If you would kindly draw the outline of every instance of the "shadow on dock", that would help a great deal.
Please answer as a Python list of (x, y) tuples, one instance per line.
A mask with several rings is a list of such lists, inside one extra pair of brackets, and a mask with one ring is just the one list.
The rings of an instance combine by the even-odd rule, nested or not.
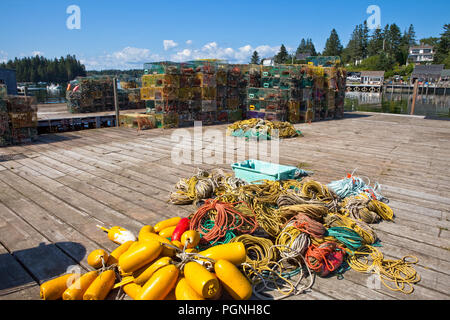
[[(344, 114), (344, 118), (360, 118), (371, 117), (374, 115), (372, 114), (364, 114), (356, 113), (349, 111), (345, 111)], [(332, 120), (338, 120), (336, 119), (329, 119)], [(357, 112), (359, 111), (354, 111)], [(323, 121), (325, 120), (320, 120)]]
[(46, 244), (42, 243), (37, 247), (0, 254), (0, 300), (5, 298), (9, 295), (16, 293), (27, 288), (41, 284), (46, 281), (69, 272), (85, 272), (78, 264), (86, 256), (86, 249), (82, 244), (71, 242), (59, 242), (54, 244)]
[(441, 120), (450, 121), (450, 115), (448, 116), (442, 116), (432, 115), (428, 115), (423, 119), (430, 120)]

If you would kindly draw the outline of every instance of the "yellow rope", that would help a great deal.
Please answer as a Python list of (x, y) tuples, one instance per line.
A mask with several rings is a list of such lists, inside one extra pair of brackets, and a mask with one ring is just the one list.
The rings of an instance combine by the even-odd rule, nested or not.
[(350, 217), (337, 214), (328, 214), (325, 218), (325, 225), (328, 227), (346, 227), (351, 229), (358, 233), (364, 242), (366, 244), (370, 245), (375, 243), (377, 239), (377, 236), (374, 230), (368, 225), (361, 221), (358, 221), (351, 218)]
[(323, 222), (323, 218), (328, 214), (328, 208), (322, 205), (312, 204), (300, 204), (298, 205), (285, 206), (278, 209), (279, 214), (288, 220), (297, 215), (301, 213), (305, 214), (310, 218), (315, 220), (319, 222)]
[[(354, 270), (360, 272), (377, 274), (381, 282), (384, 286), (393, 291), (399, 291), (408, 294), (412, 293), (414, 290), (413, 284), (414, 284), (420, 281), (420, 276), (412, 265), (418, 262), (417, 256), (406, 256), (401, 259), (396, 260), (388, 259), (384, 259), (383, 254), (375, 247), (366, 245), (361, 248), (353, 255), (348, 256), (347, 261), (350, 267)], [(412, 261), (407, 261), (408, 257), (414, 260)]]
[[(269, 298), (261, 294), (265, 290), (276, 290), (282, 295), (271, 299), (280, 299), (285, 298), (293, 294), (298, 294), (311, 287), (314, 281), (314, 276), (307, 267), (310, 279), (309, 285), (300, 285), (305, 276), (301, 264), (301, 259), (292, 259), (292, 256), (288, 256), (278, 259), (278, 250), (284, 252), (291, 249), (282, 244), (274, 245), (270, 239), (245, 234), (234, 238), (230, 242), (242, 242), (246, 248), (247, 252), (246, 261), (241, 266), (246, 276), (252, 283), (254, 294), (261, 299), (267, 299)], [(297, 281), (290, 280), (289, 273), (298, 270)]]

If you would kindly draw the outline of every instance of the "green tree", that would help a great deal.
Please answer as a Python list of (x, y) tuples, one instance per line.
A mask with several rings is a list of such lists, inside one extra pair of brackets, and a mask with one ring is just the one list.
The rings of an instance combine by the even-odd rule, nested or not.
[(310, 52), (311, 56), (317, 56), (317, 52), (314, 45), (312, 41), (312, 39), (308, 38), (310, 39), (307, 39), (306, 43), (306, 47), (309, 52)]
[(416, 39), (416, 35), (415, 30), (413, 25), (411, 24), (406, 34), (407, 35), (408, 45), (411, 46), (417, 45)]
[(331, 33), (328, 39), (327, 39), (325, 47), (323, 52), (322, 55), (327, 56), (341, 56), (343, 48), (343, 47), (340, 40), (336, 30), (332, 29)]
[(389, 29), (385, 31), (385, 51), (388, 56), (393, 58), (397, 62), (401, 63), (403, 59), (403, 56), (401, 52), (402, 39), (402, 35), (399, 27), (394, 23), (387, 28)]
[(360, 37), (359, 42), (360, 40), (360, 54), (363, 59), (368, 57), (368, 46), (370, 38), (369, 34), (369, 30), (366, 21), (365, 20), (363, 24), (359, 26)]
[(401, 44), (399, 50), (397, 54), (397, 60), (400, 65), (404, 65), (407, 62), (409, 54), (409, 48), (416, 45), (416, 37), (413, 25), (411, 24), (407, 31), (405, 31), (401, 39)]
[(257, 51), (254, 51), (252, 56), (251, 59), (250, 63), (253, 64), (258, 64), (260, 63), (260, 59), (259, 55)]
[(85, 76), (86, 74), (85, 66), (78, 61), (75, 56), (68, 56), (58, 59), (50, 60), (40, 56), (31, 57), (27, 57), (19, 59), (10, 60), (5, 63), (0, 64), (0, 67), (15, 69), (16, 71), (16, 79), (20, 82), (38, 82), (42, 81), (47, 82), (61, 83), (70, 81), (79, 76)]
[(301, 54), (307, 54), (311, 56), (317, 56), (317, 52), (314, 45), (312, 41), (313, 40), (309, 38), (307, 39), (302, 39), (296, 51), (296, 55)]
[(369, 41), (368, 46), (367, 52), (369, 57), (372, 56), (377, 55), (383, 52), (383, 48), (384, 38), (385, 40), (384, 34), (381, 28), (377, 28), (373, 33)]
[(446, 55), (448, 56), (441, 62), (444, 64), (444, 68), (446, 69), (450, 69), (450, 54)]
[(296, 51), (296, 55), (303, 53), (306, 53), (306, 40), (304, 39), (302, 39)]
[(290, 57), (284, 44), (282, 44), (278, 53), (275, 57), (274, 60), (275, 63), (280, 64), (284, 64), (290, 62), (289, 60), (289, 56)]
[(439, 38), (437, 37), (430, 37), (426, 38), (420, 39), (420, 44), (425, 45), (434, 46), (432, 47), (437, 48), (439, 42)]
[(345, 50), (345, 55), (344, 53), (345, 58), (344, 62), (349, 62), (355, 64), (356, 64), (356, 61), (363, 59), (363, 49), (361, 45), (362, 45), (362, 25), (357, 25), (354, 30), (348, 43)]
[(436, 52), (435, 61), (436, 63), (440, 64), (444, 63), (450, 54), (450, 24), (445, 24), (443, 28), (444, 32), (442, 33), (438, 43)]

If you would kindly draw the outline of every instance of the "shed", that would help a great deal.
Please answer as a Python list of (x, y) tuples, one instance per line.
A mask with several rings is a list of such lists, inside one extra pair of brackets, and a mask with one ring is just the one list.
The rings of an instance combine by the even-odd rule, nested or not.
[(443, 69), (444, 71), (444, 66), (445, 65), (442, 64), (438, 65), (416, 65), (412, 73), (411, 78), (411, 82), (413, 83), (418, 79), (424, 80), (427, 81), (437, 81), (441, 78), (442, 74)]
[(10, 95), (17, 95), (17, 86), (16, 75), (16, 71), (12, 69), (0, 68), (0, 84), (5, 84), (7, 87), (7, 94)]
[(450, 79), (450, 69), (443, 69), (441, 73), (441, 80), (444, 81), (449, 81)]
[(378, 85), (383, 84), (384, 80), (385, 71), (361, 71), (361, 82), (364, 84), (376, 84)]

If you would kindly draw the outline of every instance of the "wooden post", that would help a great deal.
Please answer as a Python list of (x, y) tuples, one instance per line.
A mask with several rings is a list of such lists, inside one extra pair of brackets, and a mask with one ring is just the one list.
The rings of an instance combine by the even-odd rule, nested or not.
[(444, 86), (444, 102), (445, 100), (446, 95), (446, 91), (448, 84), (448, 82), (446, 82)]
[(414, 112), (416, 100), (418, 88), (418, 82), (417, 79), (414, 85), (413, 93), (413, 97), (411, 109), (411, 115), (414, 115)]
[(117, 91), (117, 78), (113, 78), (114, 99), (115, 113), (116, 128), (120, 126), (119, 119), (119, 107)]

